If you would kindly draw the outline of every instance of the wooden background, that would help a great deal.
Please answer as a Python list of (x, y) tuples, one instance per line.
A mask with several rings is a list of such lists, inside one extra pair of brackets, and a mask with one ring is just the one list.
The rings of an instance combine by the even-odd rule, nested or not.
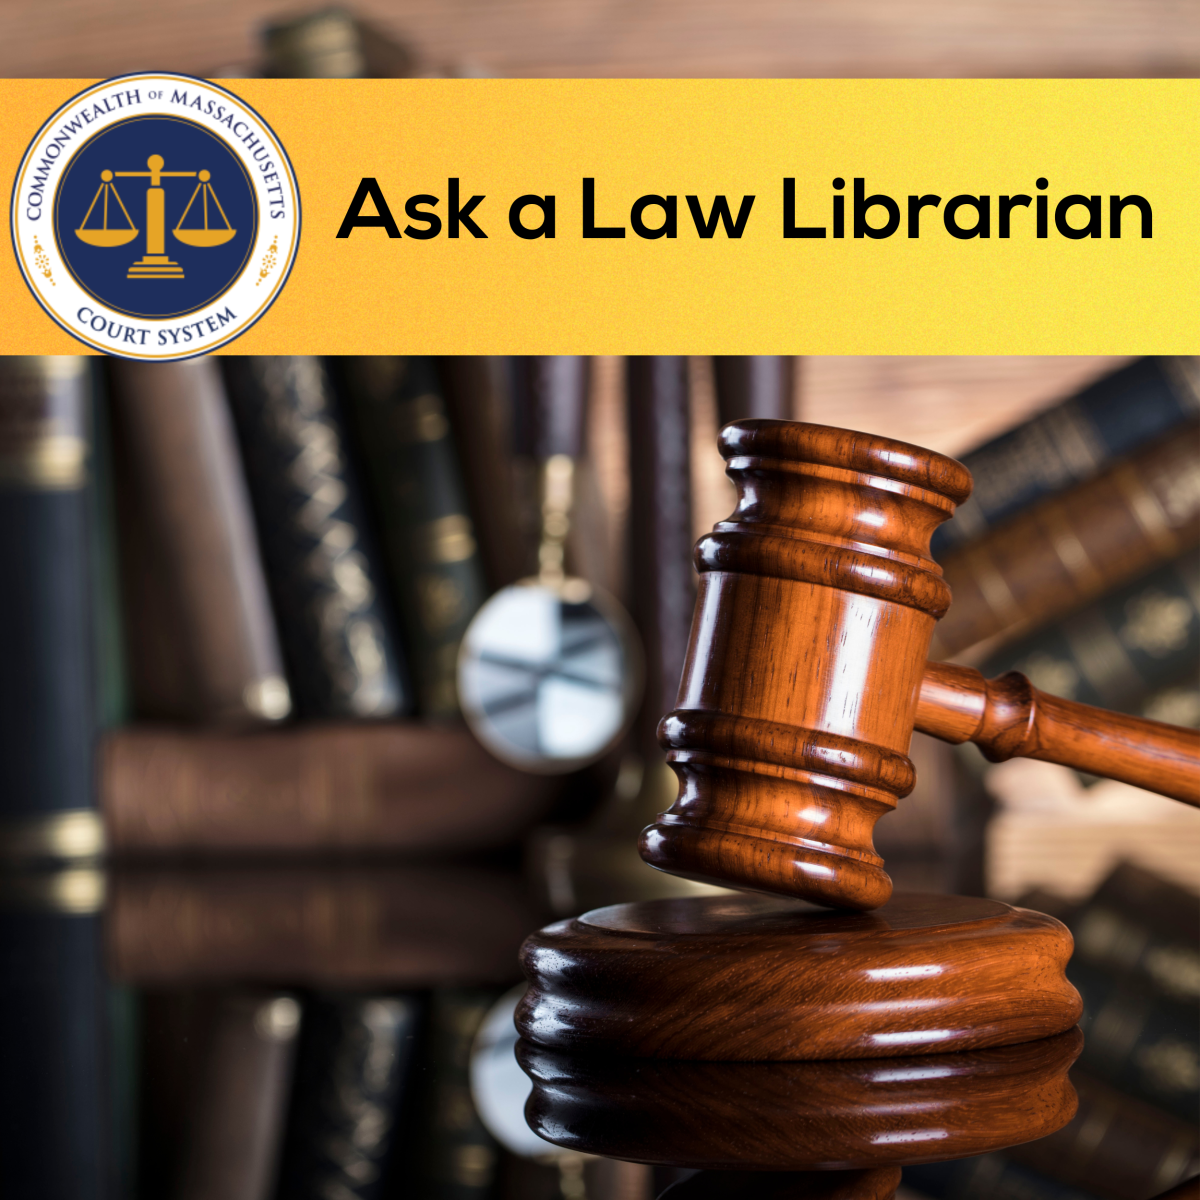
[[(1200, 69), (1200, 7), (1192, 0), (708, 0), (361, 0), (352, 9), (410, 45), (431, 70), (516, 76), (1191, 76)], [(257, 29), (268, 19), (321, 6), (280, 0), (187, 0), (166, 4), (142, 0), (0, 0), (0, 75), (11, 77), (98, 77), (148, 68), (206, 74), (255, 62)]]

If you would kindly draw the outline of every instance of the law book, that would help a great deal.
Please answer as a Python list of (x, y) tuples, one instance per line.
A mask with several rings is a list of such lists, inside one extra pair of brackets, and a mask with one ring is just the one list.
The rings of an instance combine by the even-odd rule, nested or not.
[(36, 857), (93, 854), (101, 849), (101, 831), (95, 815), (92, 787), (93, 745), (97, 721), (94, 678), (94, 622), (90, 552), (92, 533), (89, 509), (90, 379), (85, 360), (77, 357), (0, 357), (0, 555), (4, 576), (0, 602), (0, 854)]
[(500, 1156), (498, 1145), (481, 1120), (472, 1099), (470, 1087), (470, 1058), (472, 1045), (485, 1015), (500, 992), (481, 988), (437, 988), (430, 994), (427, 1027), (417, 1103), (420, 1117), (412, 1126), (407, 1151), (414, 1193), (424, 1200), (487, 1200), (495, 1187)]
[(1194, 357), (1140, 359), (1099, 379), (1076, 394), (960, 458), (974, 476), (973, 495), (957, 509), (954, 519), (939, 526), (932, 537), (932, 549), (939, 559), (1037, 501), (1095, 476), (1111, 463), (1134, 452), (1200, 412), (1200, 360)]
[(1194, 1125), (1127, 1095), (1076, 1068), (1070, 1076), (1080, 1103), (1075, 1117), (1063, 1128), (1046, 1137), (1005, 1151), (1009, 1158), (1059, 1182), (1083, 1188), (1107, 1200), (1122, 1200), (1130, 1196), (1156, 1196), (1200, 1171), (1200, 1135)]
[(131, 713), (127, 666), (127, 644), (121, 602), (119, 533), (116, 506), (115, 465), (113, 455), (111, 398), (101, 360), (89, 360), (88, 370), (92, 387), (91, 421), (92, 437), (92, 476), (90, 488), (90, 556), (93, 623), (95, 710), (97, 723), (102, 730), (126, 723)]
[(419, 713), (441, 719), (457, 714), (456, 670), (459, 645), (468, 624), (487, 596), (486, 579), (436, 364), (431, 358), (376, 356), (343, 359), (332, 364), (344, 388), (348, 417), (355, 431), (381, 533), (381, 544), (398, 610)]
[(1200, 902), (1193, 892), (1131, 862), (1119, 863), (1084, 904), (1066, 919), (1075, 939), (1075, 959), (1118, 977), (1135, 980), (1150, 991), (1182, 1003), (1200, 1004)]
[(460, 458), (468, 502), (489, 590), (495, 591), (533, 572), (537, 563), (521, 531), (515, 496), (514, 428), (516, 424), (508, 359), (498, 356), (452, 356), (438, 360), (454, 442)]
[(243, 455), (263, 556), (298, 715), (308, 718), (380, 718), (401, 715), (411, 708), (411, 691), (392, 622), (382, 566), (368, 521), (366, 504), (341, 413), (326, 370), (317, 357), (225, 357), (222, 364)]
[(465, 729), (402, 723), (320, 723), (262, 732), (230, 732), (181, 728), (131, 727), (113, 732), (103, 742), (98, 781), (100, 803), (113, 851), (137, 854), (169, 851), (202, 855), (233, 852), (306, 853), (468, 852), (510, 844), (547, 809), (555, 794), (555, 781), (515, 771), (492, 758)]
[(511, 982), (520, 945), (531, 930), (544, 924), (547, 915), (534, 906), (518, 870), (431, 862), (280, 863), (171, 865), (121, 863), (110, 872), (106, 916), (108, 966), (112, 977), (128, 988), (206, 987), (235, 980), (266, 986), (281, 979), (311, 989), (404, 991), (439, 986)]
[(303, 1030), (298, 1049), (292, 1096), (276, 1200), (381, 1200), (390, 1193), (389, 1165), (411, 1103), (411, 1080), (421, 1006), (418, 997), (409, 995), (317, 993), (303, 999)]
[(688, 378), (686, 358), (674, 356), (644, 356), (627, 359), (631, 512), (637, 515), (630, 525), (632, 613), (646, 654), (646, 689), (635, 735), (647, 764), (663, 761), (657, 742), (657, 726), (662, 714), (673, 708), (683, 668), (695, 599), (690, 479)]
[(414, 56), (408, 48), (373, 25), (358, 18), (341, 7), (329, 7), (311, 13), (270, 22), (263, 27), (261, 36), (263, 56), (262, 73), (268, 77), (287, 78), (316, 78), (405, 77), (413, 74), (417, 66)]
[(0, 1119), (0, 1171), (5, 1195), (52, 1200), (110, 1200), (115, 1130), (108, 1123), (109, 1088), (102, 965), (102, 876), (94, 866), (74, 865), (17, 870), (10, 863), (0, 875)]
[(991, 638), (1007, 640), (1057, 619), (1196, 547), (1200, 540), (1200, 421), (1193, 419), (1094, 478), (1036, 504), (943, 560), (943, 571), (954, 600), (935, 630), (931, 654), (934, 659), (949, 658)]
[(1200, 728), (1200, 681), (1192, 681), (1168, 687), (1152, 694), (1140, 706), (1139, 715), (1162, 722), (1193, 728)]
[(121, 524), (134, 708), (138, 717), (245, 723), (276, 721), (289, 715), (291, 700), (238, 445), (220, 372), (215, 360), (202, 358), (176, 363), (110, 362), (111, 395), (122, 486)]
[(1067, 977), (1079, 992), (1085, 1007), (1079, 1024), (1086, 1037), (1078, 1067), (1128, 1094), (1159, 1107), (1194, 1126), (1200, 1118), (1200, 1100), (1195, 1083), (1200, 1077), (1200, 1039), (1196, 1025), (1196, 1006), (1144, 986), (1139, 980), (1079, 958), (1068, 964)]
[(981, 669), (990, 679), (1012, 669), (1024, 673), (1040, 689), (1065, 698), (1119, 711), (1139, 713), (1156, 693), (1200, 678), (1200, 557), (1191, 552), (1155, 570), (992, 656)]
[(758, 355), (754, 356), (714, 356), (713, 361), (717, 406), (721, 426), (736, 420), (758, 418), (785, 420), (793, 419), (793, 399), (795, 390), (796, 358), (789, 356)]
[(272, 1200), (277, 1178), (301, 1009), (292, 995), (232, 991), (220, 997), (197, 1085), (180, 1175), (173, 1191), (173, 1200)]

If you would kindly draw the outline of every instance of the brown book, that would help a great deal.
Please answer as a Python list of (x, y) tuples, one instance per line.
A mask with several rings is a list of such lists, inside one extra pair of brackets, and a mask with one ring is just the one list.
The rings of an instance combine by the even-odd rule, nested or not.
[(341, 8), (331, 7), (295, 17), (287, 17), (267, 24), (261, 31), (264, 76), (285, 78), (395, 78), (412, 76), (418, 65), (411, 50), (372, 24), (362, 21)]
[(446, 391), (445, 397), (455, 444), (462, 466), (472, 520), (475, 527), (489, 587), (494, 591), (536, 571), (536, 551), (522, 535), (521, 520), (517, 510), (513, 437), (514, 419), (508, 360), (494, 356), (455, 356), (439, 360)]
[(298, 987), (396, 990), (475, 983), (508, 984), (517, 974), (517, 953), (526, 935), (544, 922), (544, 914), (532, 908), (523, 879), (517, 873), (458, 865), (356, 864), (349, 867), (323, 864), (166, 867), (122, 865), (110, 875), (105, 924), (109, 969), (115, 978), (142, 987), (205, 985), (233, 980), (264, 984), (283, 979)]
[(285, 995), (230, 993), (219, 1000), (197, 1089), (180, 1179), (173, 1200), (271, 1200), (278, 1170), (300, 1010), (297, 1000)]
[(796, 366), (795, 357), (758, 355), (754, 356), (714, 356), (713, 363), (720, 421), (722, 425), (736, 420), (758, 418), (793, 420)]
[(238, 448), (218, 369), (211, 359), (163, 364), (114, 360), (111, 364), (116, 447), (122, 484), (123, 582), (128, 612), (131, 684), (137, 715), (228, 721), (278, 720), (289, 713), (291, 705)]
[(990, 648), (1011, 637), (1062, 616), (1196, 546), (1200, 539), (1200, 423), (1192, 421), (1093, 479), (1042, 501), (949, 557), (942, 564), (954, 601), (935, 631), (931, 658), (948, 658), (988, 640)]
[(237, 733), (160, 728), (128, 728), (111, 734), (101, 748), (100, 804), (113, 852), (233, 852), (468, 851), (508, 844), (542, 815), (554, 793), (555, 780), (521, 773), (494, 760), (464, 728), (398, 724), (316, 724), (276, 731)]

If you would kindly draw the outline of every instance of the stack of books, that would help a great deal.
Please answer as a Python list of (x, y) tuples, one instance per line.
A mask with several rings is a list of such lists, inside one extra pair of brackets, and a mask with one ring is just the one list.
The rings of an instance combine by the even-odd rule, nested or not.
[[(934, 549), (953, 592), (953, 604), (936, 631), (932, 657), (969, 662), (990, 677), (1018, 669), (1043, 691), (1093, 705), (1195, 727), (1200, 720), (1200, 361), (1187, 358), (1146, 358), (1130, 363), (962, 458), (976, 479), (973, 496), (935, 536)], [(1122, 855), (1196, 888), (1200, 884), (1200, 814), (1122, 784), (1088, 781), (1052, 764), (1014, 761), (991, 768), (985, 784), (1000, 807), (988, 833), (987, 876), (989, 892), (1010, 899), (1034, 885), (1053, 885), (1081, 900)]]

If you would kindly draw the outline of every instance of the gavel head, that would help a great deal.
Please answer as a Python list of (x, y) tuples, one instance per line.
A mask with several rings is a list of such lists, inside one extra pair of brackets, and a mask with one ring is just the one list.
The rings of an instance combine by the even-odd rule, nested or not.
[(793, 896), (836, 907), (870, 909), (887, 901), (892, 885), (871, 843), (874, 825), (916, 782), (908, 751), (920, 686), (936, 621), (948, 608), (951, 594), (928, 550), (931, 534), (971, 492), (970, 474), (955, 460), (900, 442), (832, 427), (749, 419), (725, 427), (719, 443), (739, 496), (736, 511), (696, 545), (699, 591), (676, 709), (661, 722), (658, 734), (681, 784), (678, 800), (641, 834), (641, 857), (659, 869), (712, 883)]

